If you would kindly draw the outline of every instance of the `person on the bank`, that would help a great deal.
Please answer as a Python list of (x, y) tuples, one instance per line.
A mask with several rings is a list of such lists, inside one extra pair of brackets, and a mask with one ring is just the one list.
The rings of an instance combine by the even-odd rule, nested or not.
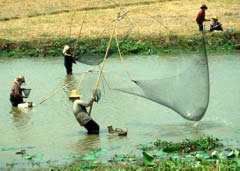
[(80, 99), (80, 95), (75, 95), (73, 99), (72, 97), (71, 99), (73, 102), (73, 112), (76, 118), (80, 125), (87, 129), (89, 135), (90, 134), (99, 134), (99, 130), (100, 128), (98, 124), (94, 121), (87, 110), (87, 106), (88, 107), (92, 106), (94, 101), (98, 101), (96, 97), (91, 97), (91, 98), (88, 102), (84, 102), (84, 101)]
[(223, 31), (222, 25), (219, 21), (218, 23), (218, 18), (217, 17), (213, 17), (212, 19), (212, 23), (210, 25), (210, 32), (213, 32), (215, 30), (219, 31)]
[(24, 103), (23, 98), (26, 98), (22, 93), (21, 85), (24, 83), (25, 83), (25, 79), (24, 76), (21, 75), (19, 76), (14, 80), (11, 90), (10, 97), (10, 101), (13, 107), (17, 107), (19, 105), (17, 104)]
[(67, 75), (72, 75), (72, 64), (75, 63), (76, 65), (76, 62), (74, 58), (72, 52), (71, 54), (70, 47), (67, 45), (65, 45), (63, 51), (64, 59), (64, 63), (66, 70)]
[(199, 31), (203, 31), (203, 22), (208, 21), (210, 21), (210, 19), (206, 19), (205, 16), (205, 11), (209, 8), (204, 4), (199, 8), (201, 9), (198, 14), (196, 18), (196, 21), (199, 27)]

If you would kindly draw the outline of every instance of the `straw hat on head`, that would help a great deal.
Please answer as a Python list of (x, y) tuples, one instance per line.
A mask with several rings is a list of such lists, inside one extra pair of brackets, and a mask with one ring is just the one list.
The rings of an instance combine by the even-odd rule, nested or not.
[(70, 97), (69, 95), (69, 99), (80, 99), (80, 95), (76, 89), (73, 89), (71, 92)]
[(207, 4), (203, 4), (200, 8), (203, 9), (207, 9), (209, 8), (205, 5)]
[(69, 45), (65, 45), (63, 50), (63, 54), (64, 53), (70, 49)]
[(24, 76), (20, 75), (15, 79), (18, 81), (23, 81), (21, 82), (25, 83), (25, 79)]

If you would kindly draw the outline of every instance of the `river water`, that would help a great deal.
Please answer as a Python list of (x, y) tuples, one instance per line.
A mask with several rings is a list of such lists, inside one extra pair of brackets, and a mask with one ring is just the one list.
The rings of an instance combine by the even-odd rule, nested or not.
[[(109, 59), (106, 64), (104, 70), (108, 78), (105, 83), (101, 85), (102, 96), (100, 102), (93, 107), (92, 116), (95, 121), (99, 123), (101, 131), (99, 136), (91, 135), (87, 135), (85, 129), (78, 124), (72, 112), (72, 102), (68, 100), (69, 94), (72, 89), (79, 88), (83, 99), (88, 100), (92, 87), (87, 85), (95, 85), (97, 73), (84, 73), (89, 69), (93, 69), (98, 70), (98, 68), (78, 63), (73, 66), (73, 76), (66, 76), (62, 58), (33, 58), (10, 59), (4, 58), (0, 58), (0, 97), (1, 101), (0, 106), (0, 168), (9, 167), (10, 163), (17, 167), (33, 167), (29, 161), (24, 157), (15, 153), (24, 149), (30, 154), (35, 155), (34, 161), (39, 162), (41, 167), (45, 167), (68, 163), (74, 161), (73, 154), (85, 155), (97, 149), (102, 149), (102, 155), (98, 160), (106, 161), (112, 158), (114, 154), (138, 153), (137, 148), (138, 145), (148, 143), (160, 138), (164, 140), (178, 141), (187, 138), (196, 138), (203, 135), (212, 135), (221, 138), (226, 145), (233, 146), (239, 145), (240, 137), (240, 127), (239, 123), (240, 119), (240, 58), (239, 54), (229, 55), (209, 55), (210, 84), (210, 101), (208, 109), (203, 119), (199, 122), (193, 122), (185, 120), (175, 112), (161, 105), (139, 97), (114, 91), (107, 88), (125, 84), (119, 77), (125, 71), (130, 68), (135, 70), (140, 75), (146, 74), (145, 69), (148, 68), (148, 76), (157, 77), (163, 73), (172, 75), (171, 70), (179, 65), (179, 59), (173, 56), (164, 57), (152, 56), (136, 56), (130, 57), (125, 60), (125, 70), (119, 58)], [(31, 93), (27, 101), (33, 101), (36, 105), (34, 108), (21, 110), (12, 108), (9, 99), (10, 88), (14, 79), (19, 74), (24, 75), (27, 83), (25, 86), (32, 89)], [(128, 131), (128, 136), (122, 137), (108, 134), (107, 128), (110, 124), (115, 128), (121, 128)], [(108, 79), (115, 80), (115, 85), (107, 85)], [(44, 99), (48, 99), (40, 104)]]

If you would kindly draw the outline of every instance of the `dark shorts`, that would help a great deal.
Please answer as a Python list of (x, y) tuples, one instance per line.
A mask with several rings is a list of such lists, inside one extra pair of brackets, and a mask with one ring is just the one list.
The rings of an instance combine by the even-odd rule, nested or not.
[(91, 120), (85, 124), (84, 127), (88, 130), (88, 134), (99, 134), (99, 130), (100, 128), (98, 124), (93, 120)]
[(203, 31), (203, 24), (202, 23), (198, 23), (199, 29), (199, 31)]
[(66, 73), (69, 75), (70, 74), (72, 74), (72, 63), (66, 63), (64, 64), (66, 69)]
[(16, 107), (19, 105), (17, 104), (24, 103), (23, 98), (19, 97), (20, 96), (14, 97), (11, 93), (10, 97), (10, 101), (12, 105), (12, 106)]

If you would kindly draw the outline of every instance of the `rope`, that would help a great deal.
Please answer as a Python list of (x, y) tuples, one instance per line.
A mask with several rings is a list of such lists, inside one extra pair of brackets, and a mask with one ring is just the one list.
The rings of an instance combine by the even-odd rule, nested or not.
[(106, 84), (109, 89), (111, 90), (111, 88), (106, 80), (106, 79), (103, 73), (102, 72), (102, 77)]
[[(75, 79), (71, 81), (63, 86), (59, 88), (55, 89), (55, 91), (41, 101), (40, 101), (38, 105), (42, 104), (43, 103), (50, 98), (54, 96), (61, 90), (73, 83), (77, 81), (77, 79), (76, 81)], [(84, 72), (80, 73), (85, 75), (82, 76), (82, 80), (81, 78), (79, 85), (78, 85), (80, 88), (80, 83), (81, 83), (84, 77), (87, 72)]]
[[(83, 26), (84, 23), (87, 15), (88, 10), (86, 10), (85, 13), (81, 26), (79, 31), (77, 41), (76, 41), (73, 53), (73, 57), (75, 57), (76, 53), (76, 50), (80, 37)], [(91, 4), (91, 0), (89, 0), (89, 3), (87, 8), (89, 8), (90, 4)]]
[(82, 77), (81, 78), (77, 87), (77, 90), (79, 90), (82, 82), (84, 78), (86, 73), (83, 73)]
[(77, 80), (72, 80), (72, 81), (66, 84), (62, 87), (61, 87), (58, 89), (57, 89), (51, 94), (40, 102), (39, 105), (46, 101), (47, 100), (55, 95), (61, 90), (66, 87), (70, 84), (71, 84)]
[[(117, 35), (115, 35), (116, 44), (117, 44), (118, 51), (121, 61), (125, 67), (125, 70), (130, 79), (132, 80), (132, 77), (130, 76), (130, 73), (128, 71), (127, 65), (124, 62), (123, 56), (122, 57), (121, 50), (120, 50), (119, 43), (117, 38)], [(124, 64), (125, 64), (125, 65)]]

